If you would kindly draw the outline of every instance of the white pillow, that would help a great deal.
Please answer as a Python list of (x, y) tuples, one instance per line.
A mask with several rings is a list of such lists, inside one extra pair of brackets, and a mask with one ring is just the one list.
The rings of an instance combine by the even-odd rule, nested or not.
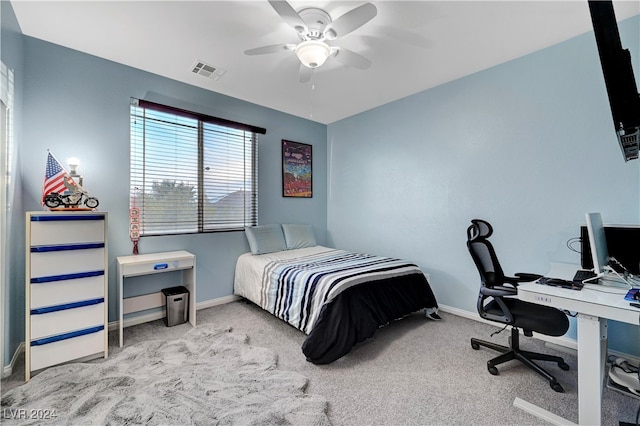
[(311, 225), (287, 224), (282, 224), (282, 229), (284, 233), (284, 237), (286, 242), (286, 247), (288, 250), (308, 247), (312, 247), (317, 245), (316, 239)]
[(250, 247), (252, 254), (263, 254), (280, 251), (283, 251), (287, 249), (283, 233), (282, 228), (279, 224), (273, 224), (269, 225), (263, 225), (245, 228), (245, 231)]

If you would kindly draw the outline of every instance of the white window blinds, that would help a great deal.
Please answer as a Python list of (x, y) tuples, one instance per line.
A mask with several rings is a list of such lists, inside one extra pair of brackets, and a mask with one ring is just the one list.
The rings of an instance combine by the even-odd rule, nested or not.
[(267, 131), (260, 128), (136, 99), (132, 99), (130, 110), (131, 130), (130, 175), (130, 204), (140, 209), (140, 236), (238, 230), (257, 224), (257, 135)]

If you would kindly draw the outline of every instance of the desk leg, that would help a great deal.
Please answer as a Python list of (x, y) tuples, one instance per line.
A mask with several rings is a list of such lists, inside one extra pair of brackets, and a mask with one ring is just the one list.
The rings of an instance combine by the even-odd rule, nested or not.
[(601, 409), (603, 389), (604, 364), (606, 356), (607, 332), (607, 320), (602, 318), (579, 313), (577, 322), (578, 362), (578, 387), (579, 409), (579, 424), (601, 424)]
[(195, 258), (193, 268), (189, 269), (183, 271), (183, 275), (185, 287), (189, 290), (190, 295), (189, 308), (189, 321), (195, 328), (196, 324), (196, 273)]

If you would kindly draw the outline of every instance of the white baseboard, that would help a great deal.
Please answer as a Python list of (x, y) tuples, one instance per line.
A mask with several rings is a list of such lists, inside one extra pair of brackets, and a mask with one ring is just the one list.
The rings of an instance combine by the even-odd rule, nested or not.
[[(534, 332), (533, 337), (534, 337), (545, 342), (545, 346), (577, 357), (577, 341), (563, 336), (559, 337), (548, 336)], [(448, 313), (487, 324), (497, 326), (496, 322), (489, 321), (482, 318), (475, 312), (471, 312), (445, 305), (439, 305), (439, 309)], [(607, 354), (611, 357), (620, 357), (640, 363), (640, 358), (632, 355), (607, 348)]]
[(240, 300), (243, 298), (235, 295), (229, 295), (231, 296), (226, 296), (197, 303), (196, 308), (198, 310), (204, 309), (225, 304)]
[[(164, 318), (164, 311), (157, 311), (129, 318), (125, 318), (123, 322), (123, 328), (141, 324), (147, 322)], [(233, 302), (241, 299), (241, 297), (233, 295), (231, 295), (196, 303), (196, 311)], [(118, 321), (113, 321), (109, 323), (109, 331), (118, 331)]]
[[(563, 336), (559, 337), (548, 336), (534, 332), (533, 337), (543, 341), (550, 346), (557, 346), (557, 349), (572, 354), (577, 354), (577, 342), (574, 340)], [(496, 326), (498, 323), (481, 318), (477, 312), (470, 312), (453, 307), (444, 305), (439, 305), (439, 309), (445, 312), (487, 324)], [(628, 357), (628, 354), (623, 356)]]
[[(562, 351), (575, 355), (577, 352), (577, 341), (564, 337), (553, 337), (534, 333), (534, 337), (544, 341), (550, 346)], [(445, 305), (439, 305), (439, 310), (465, 318), (495, 326), (497, 323), (483, 319), (476, 313)], [(241, 297), (235, 295), (231, 295), (196, 303), (196, 310), (205, 309), (233, 302), (241, 299)], [(164, 317), (164, 312), (158, 311), (124, 320), (124, 328), (150, 321), (161, 319)], [(22, 342), (16, 350), (10, 364), (4, 367), (2, 373), (2, 378), (8, 377), (12, 374), (13, 368), (19, 356), (24, 350), (24, 342)], [(640, 363), (640, 358), (627, 354), (609, 350), (610, 355), (618, 357), (623, 357)], [(109, 322), (108, 331), (118, 331), (118, 321)]]
[(4, 367), (2, 371), (2, 379), (9, 377), (12, 373), (19, 356), (20, 356), (23, 351), (24, 353), (25, 347), (24, 342), (21, 342), (14, 353), (14, 354), (11, 361), (9, 365)]
[[(567, 353), (571, 355), (577, 356), (577, 341), (573, 339), (564, 336), (558, 337), (548, 336), (534, 332), (533, 337), (534, 337), (545, 342), (545, 345), (556, 350)], [(448, 313), (487, 324), (496, 326), (498, 323), (486, 320), (482, 318), (475, 312), (471, 312), (445, 305), (439, 305), (439, 309)], [(608, 356), (620, 357), (640, 363), (640, 358), (632, 355), (607, 348)]]

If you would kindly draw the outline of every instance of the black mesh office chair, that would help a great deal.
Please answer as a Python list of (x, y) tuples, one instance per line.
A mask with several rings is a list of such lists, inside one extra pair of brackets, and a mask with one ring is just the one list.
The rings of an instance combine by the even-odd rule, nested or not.
[(477, 305), (478, 312), (482, 318), (511, 326), (510, 348), (490, 342), (472, 338), (471, 343), (472, 348), (477, 350), (482, 346), (501, 352), (499, 356), (487, 362), (488, 371), (494, 375), (499, 375), (496, 366), (510, 360), (517, 359), (548, 380), (552, 389), (559, 393), (565, 391), (553, 376), (536, 364), (532, 360), (553, 361), (564, 371), (570, 368), (561, 357), (521, 350), (519, 346), (519, 329), (522, 329), (525, 336), (532, 336), (532, 332), (553, 336), (563, 336), (569, 328), (569, 322), (565, 314), (560, 310), (519, 300), (516, 296), (518, 283), (536, 280), (540, 275), (517, 273), (515, 277), (505, 276), (492, 246), (488, 239), (494, 233), (491, 225), (484, 220), (474, 219), (471, 226), (467, 229), (467, 246), (480, 274), (481, 284)]

